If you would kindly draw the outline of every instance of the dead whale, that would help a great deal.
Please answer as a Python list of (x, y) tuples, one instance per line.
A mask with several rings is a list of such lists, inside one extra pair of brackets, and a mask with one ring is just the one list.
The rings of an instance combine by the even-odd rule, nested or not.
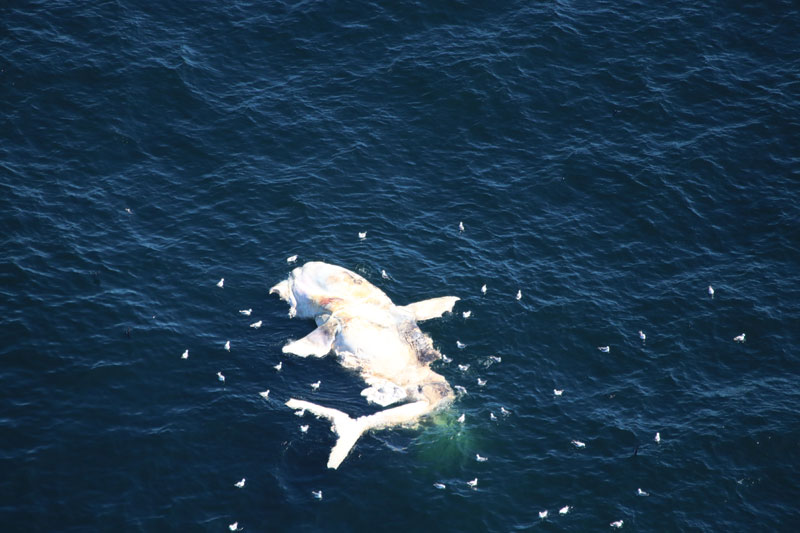
[(341, 267), (321, 262), (310, 262), (293, 270), (288, 278), (269, 289), (290, 304), (290, 316), (315, 319), (317, 328), (301, 339), (288, 343), (281, 351), (303, 357), (322, 357), (333, 351), (342, 366), (357, 371), (368, 386), (361, 394), (370, 402), (384, 407), (395, 404), (402, 404), (365, 416), (353, 418), (341, 411), (298, 399), (291, 399), (285, 403), (289, 408), (307, 411), (330, 420), (338, 439), (330, 454), (327, 467), (337, 469), (364, 431), (414, 423), (421, 417), (448, 404), (454, 397), (452, 389), (444, 377), (430, 369), (430, 364), (443, 356), (434, 347), (430, 338), (419, 329), (417, 322), (437, 317), (451, 311), (458, 297), (448, 296), (424, 300), (404, 306), (396, 306), (386, 294), (358, 274)]

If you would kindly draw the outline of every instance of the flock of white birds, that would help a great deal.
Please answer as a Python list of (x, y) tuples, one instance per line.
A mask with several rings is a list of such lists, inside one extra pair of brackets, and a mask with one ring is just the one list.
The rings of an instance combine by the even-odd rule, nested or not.
[[(493, 363), (498, 363), (502, 360), (500, 356), (493, 355), (488, 358), (487, 367)], [(478, 489), (478, 477), (466, 482), (466, 485), (473, 489)], [(558, 510), (558, 515), (567, 515), (573, 507), (566, 505)], [(572, 440), (571, 444), (577, 448), (581, 449), (586, 447), (586, 443), (579, 440)], [(610, 527), (618, 529), (623, 527), (624, 521), (618, 520), (610, 523)], [(323, 500), (322, 490), (312, 491), (313, 498), (317, 500)], [(239, 525), (237, 521), (228, 526), (231, 531), (239, 531), (243, 529)], [(745, 332), (732, 338), (736, 342), (745, 343)], [(538, 513), (540, 519), (544, 520), (548, 518), (550, 512), (545, 509)], [(240, 489), (245, 487), (247, 479), (243, 478), (233, 485)], [(293, 255), (286, 258), (287, 264), (297, 263), (298, 255)], [(447, 486), (441, 482), (434, 482), (433, 487), (443, 491)], [(648, 492), (637, 487), (636, 495), (644, 497), (649, 496)], [(468, 372), (470, 364), (458, 364), (460, 372)], [(310, 384), (312, 391), (317, 391), (321, 385), (321, 380)], [(460, 394), (467, 394), (466, 388), (456, 384), (455, 389)], [(489, 461), (487, 457), (476, 454), (475, 458), (477, 462), (484, 462)], [(610, 353), (611, 346), (599, 346), (598, 350), (604, 353)], [(553, 389), (554, 396), (559, 397), (563, 395), (565, 389)], [(257, 329), (261, 327), (262, 319), (250, 324), (251, 328)], [(247, 317), (251, 315), (252, 309), (239, 310), (239, 313)], [(473, 311), (467, 310), (461, 314), (465, 320), (471, 317)], [(640, 329), (638, 335), (643, 344), (646, 340), (646, 334)], [(508, 417), (511, 413), (506, 408), (500, 407), (501, 415)], [(365, 240), (367, 236), (367, 231), (357, 233), (359, 240)], [(707, 291), (710, 297), (714, 298), (715, 289), (709, 285)], [(477, 384), (482, 387), (488, 382), (484, 379), (477, 377)], [(463, 425), (467, 416), (463, 413), (456, 420)], [(217, 377), (220, 382), (225, 383), (225, 377), (221, 372), (217, 372)], [(232, 343), (228, 340), (224, 344), (224, 349), (230, 352)], [(190, 350), (186, 349), (181, 355), (181, 359), (188, 359)], [(391, 279), (385, 270), (381, 270), (381, 277), (386, 280)], [(480, 289), (482, 294), (486, 295), (488, 291), (487, 285), (483, 284)], [(458, 349), (464, 349), (467, 345), (457, 340), (456, 345)], [(267, 390), (258, 394), (268, 400), (270, 391)], [(308, 430), (309, 425), (300, 425), (300, 431), (305, 434)], [(657, 444), (661, 442), (660, 432), (656, 432), (654, 439)], [(282, 361), (272, 367), (277, 371), (282, 371)], [(224, 277), (215, 284), (220, 288), (224, 288)], [(465, 232), (465, 227), (463, 222), (459, 222), (459, 232)], [(518, 290), (515, 297), (518, 301), (522, 299), (522, 291)], [(496, 421), (497, 417), (494, 412), (490, 412), (490, 420)], [(443, 363), (449, 363), (453, 360), (443, 355)]]

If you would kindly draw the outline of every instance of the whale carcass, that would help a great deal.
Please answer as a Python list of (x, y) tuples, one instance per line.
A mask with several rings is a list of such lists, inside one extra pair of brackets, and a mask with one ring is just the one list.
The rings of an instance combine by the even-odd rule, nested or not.
[(338, 439), (330, 454), (327, 466), (336, 470), (360, 437), (367, 430), (409, 424), (452, 401), (453, 391), (445, 378), (431, 369), (430, 364), (443, 356), (434, 347), (430, 338), (420, 330), (417, 323), (450, 312), (458, 298), (451, 296), (429, 299), (403, 306), (396, 306), (385, 293), (358, 274), (341, 267), (321, 262), (309, 262), (293, 270), (288, 278), (270, 289), (270, 294), (276, 293), (289, 304), (291, 317), (313, 318), (318, 326), (310, 334), (283, 347), (282, 351), (302, 357), (322, 357), (333, 351), (342, 366), (357, 371), (368, 387), (361, 392), (369, 402), (384, 407), (401, 404), (366, 416), (353, 418), (341, 411), (293, 398), (285, 403), (289, 408), (307, 411), (330, 420)]

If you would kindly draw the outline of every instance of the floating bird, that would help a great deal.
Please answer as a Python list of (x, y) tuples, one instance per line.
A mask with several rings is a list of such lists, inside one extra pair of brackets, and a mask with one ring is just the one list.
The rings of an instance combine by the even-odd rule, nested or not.
[(322, 495), (322, 491), (320, 490), (318, 491), (312, 491), (312, 494), (314, 498), (318, 500), (322, 500), (323, 496)]
[(238, 522), (234, 522), (228, 526), (231, 532), (232, 531), (238, 531), (242, 529), (238, 527)]
[(733, 338), (734, 341), (742, 343), (745, 342), (745, 333), (743, 333)]
[(464, 232), (465, 230), (465, 226), (464, 228), (463, 222), (460, 221), (459, 224), (459, 230), (460, 232)]
[(318, 390), (321, 384), (321, 382), (319, 379), (317, 382), (310, 384), (310, 386), (314, 391)]
[(466, 319), (470, 318), (471, 314), (471, 311), (466, 311), (462, 313), (463, 318)]
[(250, 323), (250, 327), (256, 329), (260, 328), (262, 324), (262, 321), (260, 320), (256, 322), (251, 324)]
[(540, 518), (541, 519), (545, 519), (548, 515), (548, 511), (546, 510), (542, 511), (541, 510), (538, 514)]
[(444, 490), (446, 487), (446, 485), (440, 482), (435, 482), (433, 485), (435, 489)]
[(243, 310), (239, 310), (239, 313), (244, 315), (246, 316), (250, 316), (252, 312), (252, 309), (247, 309)]
[(641, 329), (638, 333), (639, 334), (639, 338), (644, 342), (646, 340), (646, 336)]
[(649, 493), (648, 493), (644, 491), (640, 488), (637, 488), (637, 494), (638, 496), (642, 496), (644, 497), (649, 496)]
[(458, 422), (463, 424), (465, 421), (465, 413), (462, 413), (458, 418), (457, 420)]
[(502, 415), (507, 416), (511, 414), (511, 412), (505, 408), (501, 406), (500, 410)]
[(623, 527), (623, 520), (619, 520), (610, 523), (610, 526), (618, 529)]
[(606, 353), (610, 352), (610, 347), (608, 346), (601, 346), (597, 348), (602, 352)]
[(468, 485), (473, 488), (477, 487), (478, 483), (478, 478), (476, 478), (472, 480), (467, 482)]
[(125, 210), (128, 214), (132, 214), (132, 210), (129, 208), (125, 208)]
[(306, 411), (304, 410), (306, 409), (299, 409), (301, 410), (297, 410), (294, 414), (299, 417), (303, 417)]
[(291, 264), (296, 262), (298, 258), (298, 255), (293, 255), (288, 257), (287, 256), (286, 262), (287, 260), (287, 264)]
[(560, 509), (559, 510), (559, 514), (562, 515), (566, 515), (570, 510), (570, 506), (567, 505)]
[(242, 488), (245, 486), (246, 480), (245, 478), (242, 478), (240, 481), (236, 482), (234, 486), (238, 488)]
[(367, 232), (365, 231), (364, 232), (360, 232), (359, 231), (358, 236), (360, 240), (365, 240), (367, 235)]
[(496, 415), (492, 412), (490, 412), (490, 420), (494, 421), (498, 420), (497, 419)]
[(458, 340), (456, 342), (458, 348), (460, 349), (464, 349), (466, 346), (467, 345), (463, 343)]
[(489, 459), (486, 457), (484, 457), (479, 454), (476, 454), (476, 461), (481, 462), (485, 462)]
[(493, 356), (489, 356), (489, 359), (494, 362), (496, 363), (500, 363), (502, 360), (500, 356), (492, 355)]
[(278, 363), (278, 364), (273, 367), (276, 371), (281, 371), (282, 367), (282, 361)]
[(460, 371), (464, 372), (468, 371), (468, 370), (470, 366), (469, 364), (459, 364), (458, 367)]
[(658, 431), (655, 435), (654, 440), (656, 443), (660, 443), (661, 439), (660, 434)]
[(381, 271), (381, 277), (388, 280), (389, 278), (389, 276), (383, 268)]
[(225, 343), (224, 347), (226, 351), (230, 351), (230, 342), (229, 340)]
[(217, 372), (217, 376), (219, 381), (224, 383), (225, 381), (225, 377), (221, 372)]
[(265, 391), (261, 392), (258, 394), (264, 398), (264, 399), (268, 399), (270, 391), (271, 390), (267, 390)]
[(517, 300), (521, 300), (522, 299), (522, 295), (521, 290), (518, 290), (517, 295), (516, 293), (516, 298)]
[(452, 361), (452, 359), (448, 357), (444, 354), (442, 354), (442, 358), (441, 359), (443, 363), (451, 363)]
[(302, 433), (307, 433), (308, 429), (309, 429), (309, 425), (302, 425), (301, 424), (300, 429)]
[(215, 285), (220, 288), (223, 288), (224, 284), (224, 278), (221, 278), (219, 282)]
[(483, 379), (479, 378), (477, 378), (477, 384), (482, 387), (486, 385), (487, 381)]
[(579, 448), (585, 448), (586, 444), (584, 442), (576, 440), (572, 440), (571, 443), (575, 446)]
[(188, 359), (189, 355), (189, 350), (187, 349), (182, 353), (181, 358), (184, 359)]
[(481, 291), (483, 295), (484, 293), (484, 296), (487, 292), (487, 286), (485, 283), (483, 286), (482, 284)]
[(710, 284), (708, 287), (708, 293), (711, 297), (712, 299), (714, 296), (714, 292), (715, 292), (712, 286)]
[(467, 389), (464, 387), (460, 385), (455, 385), (454, 388), (456, 391), (457, 392), (462, 395), (466, 395), (467, 393)]
[(562, 388), (561, 390), (557, 389), (553, 389), (553, 392), (555, 396), (560, 396), (563, 394), (564, 390)]

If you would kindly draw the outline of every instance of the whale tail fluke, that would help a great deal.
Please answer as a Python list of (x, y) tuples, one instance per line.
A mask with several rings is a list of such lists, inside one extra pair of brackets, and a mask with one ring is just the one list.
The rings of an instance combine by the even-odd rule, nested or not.
[(327, 464), (328, 468), (335, 469), (342, 463), (362, 434), (369, 428), (364, 417), (355, 419), (339, 410), (300, 400), (291, 399), (285, 404), (292, 409), (305, 410), (317, 416), (329, 419), (332, 423), (332, 430), (337, 434), (338, 439), (332, 450)]
[(329, 419), (332, 423), (332, 429), (339, 437), (330, 454), (327, 467), (336, 470), (344, 460), (363, 433), (374, 428), (384, 428), (411, 423), (429, 412), (435, 407), (426, 401), (419, 401), (380, 411), (371, 415), (353, 418), (341, 411), (302, 400), (290, 399), (285, 403), (289, 408), (297, 410), (305, 410), (317, 416)]

